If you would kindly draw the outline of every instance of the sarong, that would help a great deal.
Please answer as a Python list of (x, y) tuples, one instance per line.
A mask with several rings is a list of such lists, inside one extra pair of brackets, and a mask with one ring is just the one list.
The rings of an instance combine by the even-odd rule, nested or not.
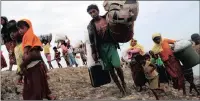
[(99, 53), (101, 60), (102, 58), (102, 60), (104, 64), (104, 68), (105, 66), (104, 70), (109, 70), (113, 68), (120, 68), (120, 59), (118, 54), (117, 49), (115, 45), (116, 44), (110, 43), (102, 43), (100, 46), (99, 51), (100, 55)]
[(38, 64), (31, 68), (27, 69), (27, 71), (24, 75), (24, 81), (23, 98), (25, 100), (43, 100), (43, 98), (47, 98), (47, 96), (51, 94), (51, 92), (48, 85), (46, 73), (45, 66), (44, 62), (39, 62)]
[(183, 88), (184, 84), (184, 77), (181, 65), (179, 61), (173, 56), (169, 56), (169, 59), (166, 61), (164, 63), (166, 67), (166, 69), (169, 74), (172, 78), (173, 83), (173, 87), (176, 89), (180, 89)]

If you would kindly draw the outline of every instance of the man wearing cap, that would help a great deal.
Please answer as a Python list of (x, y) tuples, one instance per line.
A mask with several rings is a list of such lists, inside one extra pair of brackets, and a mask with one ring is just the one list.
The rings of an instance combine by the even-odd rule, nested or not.
[(196, 33), (195, 33), (191, 35), (191, 39), (195, 44), (193, 47), (197, 52), (200, 56), (200, 35)]

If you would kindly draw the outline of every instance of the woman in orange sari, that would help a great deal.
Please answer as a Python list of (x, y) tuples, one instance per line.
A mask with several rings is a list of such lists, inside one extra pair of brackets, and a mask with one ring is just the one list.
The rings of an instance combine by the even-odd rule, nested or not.
[(33, 31), (31, 22), (29, 20), (25, 19), (18, 21), (17, 25), (19, 29), (20, 34), (23, 36), (22, 41), (23, 59), (23, 61), (20, 66), (24, 76), (24, 80), (23, 99), (26, 100), (43, 100), (43, 98), (46, 98), (50, 100), (53, 99), (55, 99), (55, 97), (51, 95), (51, 92), (48, 85), (46, 73), (45, 69), (46, 67), (44, 66), (46, 66), (42, 58), (40, 51), (42, 51), (42, 44), (39, 38), (35, 35)]
[(186, 94), (184, 82), (184, 77), (182, 68), (180, 63), (179, 60), (177, 60), (173, 54), (172, 48), (171, 50), (169, 43), (170, 44), (174, 44), (175, 40), (168, 39), (164, 38), (162, 38), (160, 33), (156, 33), (152, 35), (152, 40), (153, 40), (155, 44), (152, 49), (152, 50), (154, 53), (155, 54), (159, 54), (161, 58), (164, 62), (164, 64), (166, 67), (166, 69), (170, 76), (172, 77), (173, 85), (174, 88), (179, 90), (182, 89), (183, 89), (183, 93), (184, 95)]

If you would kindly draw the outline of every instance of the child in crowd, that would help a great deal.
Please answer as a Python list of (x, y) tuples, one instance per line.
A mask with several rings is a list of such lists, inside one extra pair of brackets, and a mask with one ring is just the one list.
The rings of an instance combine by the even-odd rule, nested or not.
[(151, 51), (149, 51), (149, 55), (150, 54), (152, 58), (151, 59), (151, 63), (156, 65), (158, 73), (159, 73), (159, 83), (161, 88), (165, 91), (169, 89), (168, 87), (169, 81), (169, 77), (170, 79), (169, 75), (168, 75), (163, 62), (161, 58), (160, 58), (158, 54), (155, 54)]
[(158, 84), (159, 76), (157, 71), (156, 70), (156, 66), (150, 62), (150, 61), (145, 59), (145, 56), (139, 55), (138, 54), (135, 58), (138, 63), (141, 64), (144, 70), (145, 75), (149, 82), (150, 88), (153, 89), (158, 89)]
[(57, 48), (58, 47), (53, 47), (53, 49), (55, 53), (54, 58), (55, 58), (57, 63), (60, 69), (61, 67), (62, 69), (62, 65), (60, 63), (61, 60), (60, 53)]

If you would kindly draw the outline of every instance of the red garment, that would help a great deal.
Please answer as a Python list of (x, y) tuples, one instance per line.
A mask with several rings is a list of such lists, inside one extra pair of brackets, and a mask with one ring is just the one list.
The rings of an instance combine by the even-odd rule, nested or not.
[(173, 56), (169, 56), (169, 59), (166, 61), (164, 63), (166, 67), (166, 69), (169, 74), (172, 78), (173, 80), (172, 79), (173, 83), (173, 87), (176, 89), (180, 89), (183, 88), (184, 84), (183, 86), (184, 82), (184, 79), (183, 70), (182, 70), (180, 62)]
[(7, 64), (5, 59), (1, 51), (0, 50), (1, 56), (1, 69), (7, 67)]
[(16, 45), (16, 42), (12, 41), (5, 43), (6, 48), (9, 54), (10, 65), (16, 65), (16, 57), (15, 59), (14, 49)]
[(26, 70), (28, 71), (24, 74), (24, 83), (23, 96), (23, 100), (43, 100), (43, 98), (48, 98), (48, 95), (52, 94), (51, 93), (51, 92), (48, 85), (46, 73), (45, 66), (44, 62), (41, 62), (39, 63), (33, 67)]

